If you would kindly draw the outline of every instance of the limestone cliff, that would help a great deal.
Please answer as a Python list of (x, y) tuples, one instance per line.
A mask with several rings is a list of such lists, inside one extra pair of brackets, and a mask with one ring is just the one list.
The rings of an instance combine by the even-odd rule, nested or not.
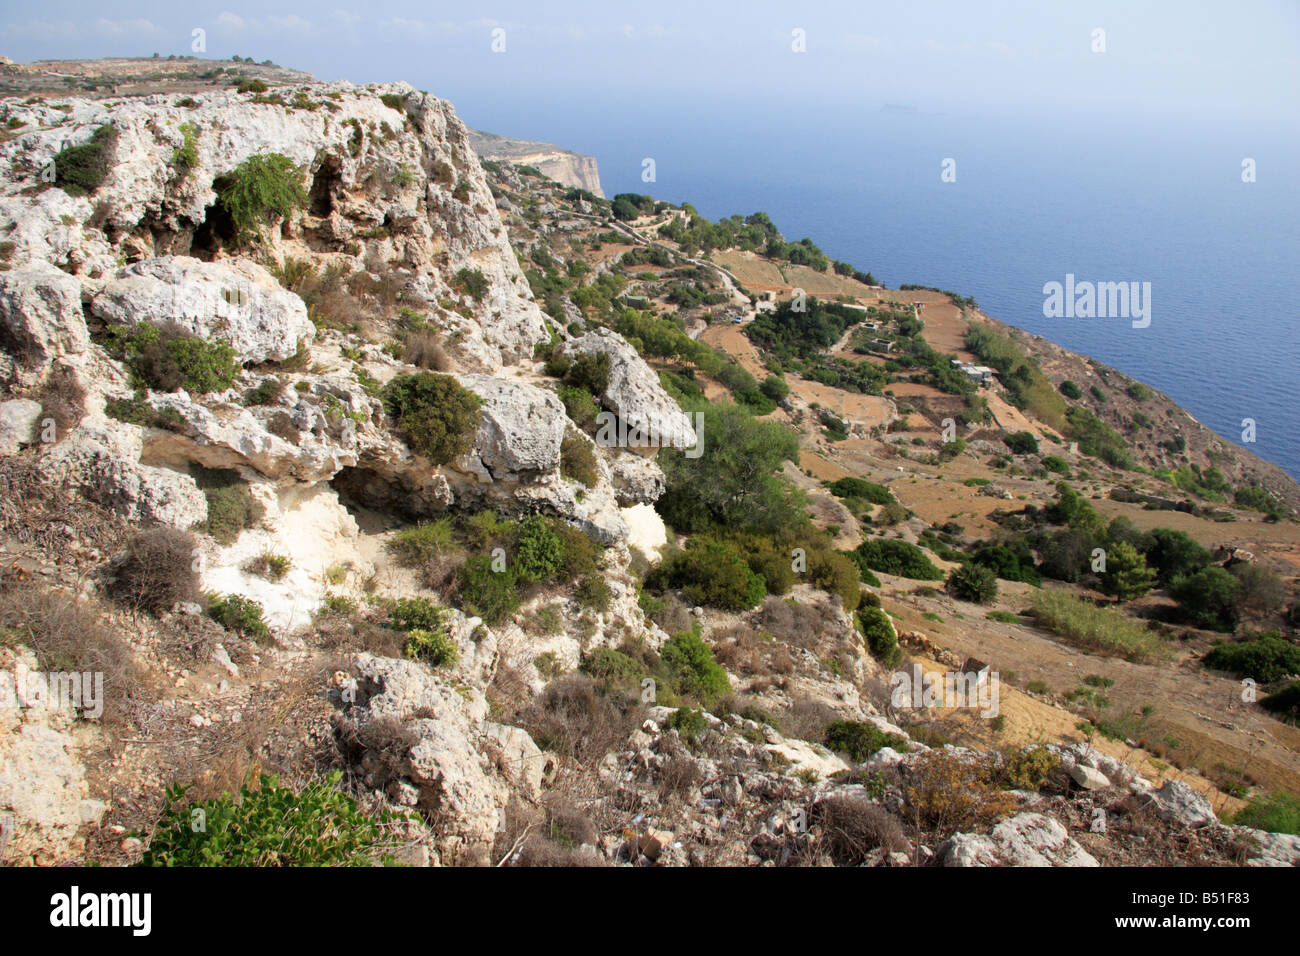
[(550, 144), (516, 139), (476, 130), (470, 130), (470, 140), (480, 159), (508, 161), (515, 164), (532, 166), (549, 178), (564, 185), (581, 188), (603, 198), (596, 159)]

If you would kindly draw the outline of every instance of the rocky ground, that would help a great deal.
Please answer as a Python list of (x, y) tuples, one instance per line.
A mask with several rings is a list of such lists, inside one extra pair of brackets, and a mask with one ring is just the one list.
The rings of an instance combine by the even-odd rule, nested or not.
[[(667, 601), (649, 613), (640, 584), (671, 538), (653, 507), (665, 488), (655, 456), (598, 444), (571, 418), (542, 357), (608, 363), (597, 404), (680, 449), (695, 441), (691, 424), (636, 346), (609, 328), (587, 328), (572, 297), (541, 303), (525, 272), (541, 245), (611, 227), (598, 208), (505, 167), (488, 178), (451, 104), (404, 84), (323, 84), (267, 66), (265, 90), (209, 82), (91, 98), (64, 94), (0, 99), (0, 579), (0, 723), (0, 862), (131, 864), (145, 851), (171, 785), (187, 784), (194, 800), (231, 792), (266, 771), (300, 786), (334, 771), (363, 808), (405, 814), (387, 833), (400, 861), (420, 865), (921, 865), (1296, 864), (1300, 840), (1221, 824), (1210, 801), (1175, 774), (1162, 780), (1074, 739), (962, 746), (890, 711), (887, 674), (836, 597), (805, 583), (743, 614)], [(518, 609), (492, 623), (451, 601), (436, 568), (401, 560), (402, 534), (442, 516), (556, 519), (591, 542), (595, 564), (583, 586), (542, 582), (524, 589)], [(452, 376), (481, 406), (467, 450), (437, 465), (406, 441), (380, 395), (394, 377), (432, 370)], [(670, 633), (703, 633), (734, 692), (706, 707), (664, 706), (621, 675), (591, 666), (602, 648), (655, 667)], [(148, 324), (231, 345), (238, 373), (230, 386), (207, 391), (143, 388), (122, 342)], [(235, 230), (223, 192), (248, 159), (279, 154), (302, 174), (306, 200), (249, 241)], [(442, 623), (456, 662), (437, 667), (413, 658), (383, 617), (398, 600), (447, 602)], [(106, 675), (102, 713), (45, 705), (31, 677), (74, 669)], [(140, 540), (176, 547), (148, 566), (191, 565), (201, 592), (170, 599), (161, 572), (124, 601)], [(66, 188), (67, 147), (94, 146), (112, 128), (104, 180), (88, 190)], [(213, 595), (258, 601), (267, 629), (219, 624), (209, 612)], [(810, 403), (797, 395), (775, 415), (799, 429), (814, 454), (820, 428)], [(851, 546), (857, 529), (824, 495), (813, 503)], [(615, 267), (598, 249), (581, 252), (587, 285)], [(245, 523), (223, 535), (231, 488), (240, 489)], [(822, 742), (836, 721), (859, 743), (834, 752)], [(942, 656), (916, 637), (907, 652)], [(594, 577), (605, 583), (599, 601), (584, 586)], [(572, 455), (591, 463), (576, 479)], [(186, 537), (140, 537), (164, 528)]]

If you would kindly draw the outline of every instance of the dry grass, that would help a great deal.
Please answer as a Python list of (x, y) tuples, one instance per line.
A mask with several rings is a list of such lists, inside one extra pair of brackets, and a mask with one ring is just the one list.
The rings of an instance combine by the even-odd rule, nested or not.
[(601, 694), (592, 680), (581, 674), (568, 674), (551, 683), (516, 719), (533, 737), (541, 749), (550, 750), (570, 759), (583, 767), (594, 767), (611, 751), (620, 747), (639, 722), (636, 708), (625, 712), (610, 698)]
[(452, 363), (441, 342), (441, 336), (434, 332), (425, 330), (407, 334), (403, 341), (403, 356), (405, 361), (422, 369), (444, 372), (451, 371)]
[(866, 798), (848, 795), (834, 795), (816, 803), (812, 809), (811, 822), (822, 830), (816, 844), (819, 851), (827, 853), (838, 865), (860, 866), (871, 851), (879, 848), (889, 852), (900, 852), (908, 849), (908, 843), (900, 823), (882, 807), (876, 805)]
[(94, 600), (78, 600), (69, 594), (48, 589), (33, 583), (9, 585), (0, 595), (0, 642), (27, 647), (35, 651), (41, 670), (49, 672), (104, 674), (102, 723), (119, 728), (129, 723), (138, 706), (153, 698), (153, 688), (147, 672), (136, 660), (131, 648), (115, 631), (101, 622), (103, 610)]
[(56, 366), (51, 371), (39, 395), (42, 411), (41, 429), (48, 418), (55, 423), (57, 440), (62, 440), (81, 420), (85, 414), (86, 391), (79, 381), (74, 371), (63, 366)]

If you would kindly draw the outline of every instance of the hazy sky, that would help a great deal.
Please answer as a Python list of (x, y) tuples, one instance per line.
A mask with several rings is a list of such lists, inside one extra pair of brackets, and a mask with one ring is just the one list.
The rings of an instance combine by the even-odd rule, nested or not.
[[(508, 133), (537, 135), (536, 119), (552, 112), (591, 111), (595, 123), (602, 111), (675, 108), (766, 109), (775, 132), (799, 123), (800, 110), (817, 105), (876, 111), (887, 102), (934, 112), (1043, 109), (1072, 113), (1246, 114), (1296, 124), (1300, 75), (1300, 3), (1295, 0), (1088, 2), (1028, 0), (839, 2), (746, 0), (737, 3), (605, 0), (450, 3), (260, 2), (177, 3), (86, 0), (44, 3), (0, 1), (0, 52), (17, 59), (190, 53), (194, 28), (206, 30), (207, 57), (250, 56), (357, 83), (401, 79), (452, 100), (469, 122)], [(492, 52), (492, 30), (505, 29), (505, 53)], [(806, 31), (806, 53), (792, 52), (794, 29)], [(1105, 53), (1092, 53), (1093, 30), (1105, 30)]]

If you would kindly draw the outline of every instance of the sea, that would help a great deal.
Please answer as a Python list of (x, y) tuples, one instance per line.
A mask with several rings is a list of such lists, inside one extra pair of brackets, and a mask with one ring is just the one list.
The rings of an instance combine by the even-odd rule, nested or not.
[[(549, 141), (597, 157), (604, 193), (635, 192), (693, 205), (708, 218), (767, 211), (788, 240), (810, 237), (826, 254), (871, 272), (885, 285), (924, 284), (973, 296), (988, 315), (1108, 364), (1166, 393), (1204, 424), (1300, 478), (1300, 134), (1294, 116), (1255, 121), (1231, 117), (1056, 114), (1052, 112), (949, 112), (879, 107), (855, 111), (817, 107), (778, 110), (658, 108), (644, 104), (631, 111), (555, 112), (499, 133)], [(1044, 285), (1085, 282), (1150, 283), (1150, 323), (1119, 317), (1047, 317)]]

